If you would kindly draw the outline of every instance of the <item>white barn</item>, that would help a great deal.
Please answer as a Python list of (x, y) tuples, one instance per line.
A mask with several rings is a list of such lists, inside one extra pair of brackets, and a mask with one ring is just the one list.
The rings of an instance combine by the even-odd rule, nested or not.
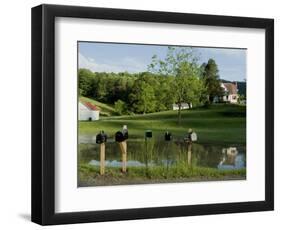
[[(192, 104), (190, 102), (190, 107), (188, 103), (181, 103), (181, 108), (182, 110), (187, 109), (188, 109), (192, 108)], [(173, 110), (179, 110), (179, 105), (177, 104), (173, 104), (172, 107)]]
[(83, 101), (79, 101), (79, 120), (82, 121), (90, 121), (99, 120), (99, 115), (100, 111), (98, 107), (94, 105), (89, 102)]

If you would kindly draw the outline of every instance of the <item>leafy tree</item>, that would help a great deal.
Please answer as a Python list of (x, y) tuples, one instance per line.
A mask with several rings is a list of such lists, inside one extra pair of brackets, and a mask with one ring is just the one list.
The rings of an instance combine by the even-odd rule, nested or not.
[(174, 93), (172, 89), (171, 91), (171, 87), (173, 87), (173, 83), (174, 79), (175, 78), (171, 77), (155, 76), (157, 77), (153, 77), (157, 80), (155, 84), (153, 85), (155, 89), (156, 105), (156, 111), (161, 111), (170, 110), (174, 101)]
[(200, 73), (200, 69), (197, 64), (197, 58), (192, 48), (184, 48), (168, 47), (167, 56), (163, 59), (159, 59), (155, 54), (152, 58), (152, 61), (148, 68), (149, 71), (166, 76), (170, 76), (174, 77), (174, 80), (171, 88), (170, 89), (173, 94), (172, 98), (174, 102), (178, 105), (178, 122), (180, 125), (181, 119), (182, 103), (184, 102), (193, 103), (198, 101), (201, 96), (201, 92), (203, 89), (203, 85), (199, 82), (201, 81), (199, 77)]
[(210, 103), (212, 103), (214, 99), (214, 97), (219, 96), (217, 97), (222, 96), (223, 92), (223, 91), (220, 85), (219, 75), (219, 71), (216, 63), (215, 60), (209, 58), (208, 63), (203, 63), (201, 67), (201, 68), (203, 71), (203, 77), (204, 83), (206, 87), (207, 91), (208, 101)]

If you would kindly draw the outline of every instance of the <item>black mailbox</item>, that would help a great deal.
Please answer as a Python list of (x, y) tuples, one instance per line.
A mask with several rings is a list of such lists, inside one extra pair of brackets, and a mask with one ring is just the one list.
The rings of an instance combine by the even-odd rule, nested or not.
[(124, 140), (128, 139), (128, 131), (127, 130), (123, 130), (122, 133), (124, 137)]
[(97, 145), (98, 144), (105, 143), (107, 140), (107, 136), (102, 130), (98, 135), (97, 133), (96, 140)]
[(124, 131), (119, 131), (115, 133), (115, 141), (118, 142), (122, 142), (128, 139), (128, 131), (126, 130), (122, 130)]
[(145, 138), (152, 138), (152, 131), (150, 130), (146, 130), (145, 133)]
[(171, 141), (172, 139), (172, 134), (171, 133), (167, 131), (166, 133), (165, 131), (165, 141)]

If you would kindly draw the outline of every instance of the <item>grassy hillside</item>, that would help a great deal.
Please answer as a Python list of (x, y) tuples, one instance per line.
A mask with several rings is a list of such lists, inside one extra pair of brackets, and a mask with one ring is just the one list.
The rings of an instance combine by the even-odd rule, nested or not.
[(116, 115), (115, 110), (113, 104), (112, 106), (107, 104), (102, 103), (98, 101), (94, 100), (90, 98), (85, 97), (81, 97), (79, 98), (83, 100), (83, 101), (87, 101), (97, 106), (101, 109), (100, 115), (103, 116), (109, 116)]
[[(143, 115), (127, 116), (120, 116), (104, 117), (100, 120), (91, 122), (83, 121), (79, 121), (79, 133), (83, 135), (96, 135), (100, 130), (104, 130), (112, 139), (116, 131), (120, 130), (124, 124), (128, 125), (130, 138), (134, 138), (138, 139), (143, 138), (145, 129), (149, 129), (153, 130), (153, 137), (162, 137), (166, 129), (172, 132), (175, 138), (182, 138), (187, 132), (189, 128), (193, 128), (198, 135), (198, 143), (237, 143), (246, 144), (246, 107), (244, 106), (224, 104), (225, 105), (213, 105), (208, 108), (197, 108), (195, 109), (182, 111), (182, 120), (181, 125), (177, 125), (177, 111), (167, 111)], [(110, 113), (113, 114), (113, 113), (109, 106)]]

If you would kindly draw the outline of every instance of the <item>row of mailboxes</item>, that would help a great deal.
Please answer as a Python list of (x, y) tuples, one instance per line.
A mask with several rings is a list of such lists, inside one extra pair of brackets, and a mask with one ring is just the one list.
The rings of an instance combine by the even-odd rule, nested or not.
[[(118, 142), (122, 142), (128, 139), (129, 135), (128, 134), (128, 130), (126, 129), (121, 130), (123, 131), (117, 131), (115, 134), (115, 141)], [(98, 144), (105, 143), (107, 140), (107, 135), (103, 132), (105, 131), (101, 131), (100, 133), (96, 135), (96, 143)], [(150, 130), (146, 130), (145, 133), (145, 138), (152, 138), (152, 131)], [(165, 139), (166, 141), (166, 137), (165, 135)], [(167, 141), (169, 139), (168, 137)]]
[[(127, 129), (123, 129), (122, 131), (119, 131), (115, 133), (115, 141), (118, 142), (122, 142), (128, 139), (129, 138), (128, 131)], [(105, 131), (101, 131), (96, 137), (96, 143), (98, 144), (105, 143), (107, 140), (107, 135), (103, 132)], [(187, 137), (184, 138), (185, 141), (197, 141), (197, 134), (194, 132), (190, 132)], [(166, 131), (164, 135), (164, 140), (167, 141), (171, 141), (172, 139), (172, 133)], [(145, 133), (145, 138), (152, 138), (152, 131), (150, 130), (146, 130)]]

